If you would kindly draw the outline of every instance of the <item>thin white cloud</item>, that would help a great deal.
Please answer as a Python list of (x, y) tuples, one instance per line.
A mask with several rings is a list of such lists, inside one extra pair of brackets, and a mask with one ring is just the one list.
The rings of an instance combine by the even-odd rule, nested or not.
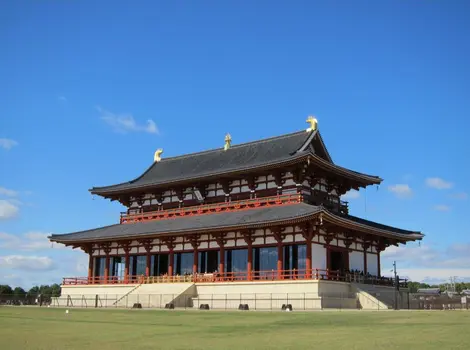
[(351, 190), (347, 192), (342, 196), (341, 195), (341, 199), (345, 200), (349, 200), (356, 199), (360, 197), (360, 192), (356, 190)]
[(54, 245), (54, 247), (46, 237), (50, 234), (44, 232), (36, 231), (32, 231), (26, 233), (22, 235), (14, 235), (6, 233), (0, 232), (0, 249), (6, 249), (24, 251), (35, 251), (51, 249), (52, 247), (55, 249), (63, 249), (66, 247), (62, 245)]
[(10, 150), (13, 147), (18, 145), (18, 142), (14, 140), (5, 138), (0, 138), (0, 147), (6, 149), (6, 150)]
[(449, 189), (453, 187), (453, 184), (441, 178), (437, 177), (433, 177), (431, 178), (427, 178), (425, 181), (426, 185), (431, 188), (438, 189), (438, 190)]
[(13, 190), (2, 187), (0, 187), (0, 195), (2, 195), (10, 197), (14, 197), (18, 195), (18, 192)]
[(393, 193), (399, 198), (406, 198), (411, 196), (412, 194), (413, 193), (411, 188), (406, 184), (394, 184), (396, 185), (392, 185), (388, 186), (388, 190)]
[(32, 270), (37, 271), (47, 271), (51, 270), (55, 268), (54, 264), (51, 258), (42, 256), (35, 256), (13, 255), (6, 256), (0, 256), (0, 267), (7, 269), (14, 269), (30, 271)]
[(436, 205), (434, 206), (434, 210), (439, 211), (446, 212), (451, 210), (452, 209), (449, 206), (445, 205), (440, 204), (442, 205)]
[(10, 201), (8, 200), (0, 200), (0, 220), (5, 220), (10, 219), (17, 216), (19, 212), (19, 207)]
[(458, 192), (460, 193), (455, 193), (449, 196), (451, 197), (451, 198), (459, 200), (466, 200), (468, 197), (467, 193), (463, 192)]
[[(447, 269), (443, 268), (441, 269), (438, 268), (434, 269), (422, 268), (405, 268), (398, 271), (401, 278), (405, 278), (412, 281), (431, 284), (440, 284), (448, 282), (451, 276), (457, 276), (457, 281), (470, 281), (470, 269), (466, 268)], [(384, 270), (383, 275), (386, 276), (391, 276), (391, 274)]]
[(105, 110), (98, 106), (96, 109), (100, 114), (102, 120), (112, 127), (115, 132), (123, 133), (132, 132), (144, 132), (158, 135), (159, 131), (156, 124), (153, 120), (149, 119), (145, 125), (139, 125), (131, 114), (116, 114), (112, 112)]
[(470, 255), (468, 254), (470, 247), (470, 243), (462, 243), (449, 246), (446, 250), (439, 250), (433, 247), (423, 244), (421, 246), (415, 245), (397, 247), (393, 246), (386, 249), (381, 255), (382, 274), (387, 276), (391, 275), (391, 269), (393, 261), (397, 261), (397, 270), (400, 276), (415, 281), (424, 282), (432, 280), (447, 280), (451, 276), (457, 276), (462, 279), (470, 279)]

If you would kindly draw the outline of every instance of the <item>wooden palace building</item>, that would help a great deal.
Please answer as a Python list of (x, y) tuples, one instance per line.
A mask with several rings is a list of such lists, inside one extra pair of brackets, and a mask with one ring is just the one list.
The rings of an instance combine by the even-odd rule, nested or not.
[(81, 249), (89, 255), (88, 277), (64, 278), (64, 285), (115, 284), (189, 281), (194, 282), (217, 282), (306, 279), (315, 280), (344, 280), (352, 271), (380, 281), (380, 254), (389, 246), (422, 239), (423, 234), (372, 222), (349, 214), (348, 204), (340, 199), (348, 191), (382, 183), (382, 178), (350, 170), (335, 164), (326, 148), (314, 118), (306, 119), (310, 126), (307, 130), (232, 146), (230, 134), (225, 137), (225, 147), (164, 159), (161, 148), (155, 152), (153, 164), (139, 177), (131, 181), (109, 186), (91, 188), (91, 193), (119, 202), (128, 209), (122, 213), (118, 224), (67, 234), (54, 234), (49, 237), (50, 241)]

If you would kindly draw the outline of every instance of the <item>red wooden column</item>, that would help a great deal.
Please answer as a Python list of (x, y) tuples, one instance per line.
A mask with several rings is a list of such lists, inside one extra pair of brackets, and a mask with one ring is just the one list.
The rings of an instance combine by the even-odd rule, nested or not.
[(370, 244), (366, 242), (365, 242), (363, 243), (362, 243), (364, 258), (364, 270), (363, 268), (364, 275), (367, 275), (368, 270), (367, 265), (367, 250), (370, 246)]
[(122, 241), (118, 243), (118, 249), (123, 249), (125, 254), (125, 260), (124, 279), (124, 283), (128, 283), (129, 279), (129, 264), (130, 256), (129, 256), (131, 248), (130, 245), (131, 245), (131, 241), (129, 240), (125, 241)]
[(139, 243), (142, 244), (146, 252), (146, 265), (145, 276), (148, 277), (151, 275), (151, 251), (153, 247), (152, 241), (154, 241), (151, 239), (142, 239), (144, 240), (139, 240)]
[(196, 275), (198, 271), (198, 248), (200, 244), (199, 240), (200, 236), (201, 235), (194, 235), (190, 237), (189, 236), (189, 240), (193, 249), (193, 274)]
[(93, 279), (93, 256), (91, 252), (90, 251), (89, 255), (88, 276), (88, 283), (91, 284)]
[(173, 276), (174, 262), (174, 253), (173, 248), (170, 248), (169, 257), (168, 275), (171, 276)]
[(224, 245), (221, 245), (220, 248), (220, 256), (219, 269), (219, 273), (224, 274), (225, 272), (225, 249)]
[(279, 280), (283, 278), (282, 269), (283, 271), (283, 240), (284, 240), (286, 236), (283, 232), (285, 231), (285, 227), (275, 227), (270, 229), (274, 237), (277, 242), (277, 279)]
[(124, 278), (124, 282), (127, 283), (128, 283), (129, 279), (129, 275), (130, 259), (130, 255), (129, 253), (130, 249), (125, 249), (125, 261)]
[(244, 239), (248, 246), (248, 251), (247, 272), (247, 280), (250, 281), (252, 280), (253, 260), (253, 250), (252, 243), (253, 243), (255, 239), (253, 236), (254, 230), (245, 230), (247, 231), (242, 231), (241, 233)]
[(174, 260), (174, 252), (175, 244), (174, 242), (176, 238), (174, 237), (169, 237), (164, 239), (163, 240), (163, 241), (167, 246), (169, 250), (169, 259), (168, 274), (169, 276), (173, 276)]
[(109, 281), (109, 275), (110, 257), (110, 251), (111, 253), (110, 243), (106, 243), (101, 246), (105, 254), (105, 260), (104, 279), (104, 283), (108, 283)]
[(212, 236), (216, 241), (219, 246), (219, 275), (220, 273), (222, 277), (225, 273), (225, 245), (227, 242), (225, 238), (224, 240), (224, 234), (213, 234)]
[(87, 278), (88, 284), (92, 284), (93, 282), (93, 251), (92, 244), (88, 244), (81, 247), (83, 251), (89, 255), (88, 273)]
[(302, 231), (302, 235), (306, 242), (306, 265), (305, 278), (308, 279), (312, 278), (312, 242), (313, 238), (316, 234), (314, 230), (316, 228), (310, 223), (306, 223), (305, 225), (301, 227)]
[(383, 239), (380, 239), (377, 244), (377, 271), (378, 269), (377, 276), (380, 277), (381, 277), (381, 272), (380, 255), (381, 251), (384, 251), (386, 247), (384, 241), (383, 243)]
[(331, 277), (330, 271), (331, 269), (331, 249), (330, 244), (333, 239), (333, 235), (328, 233), (325, 229), (326, 234), (327, 234), (324, 238), (326, 245), (327, 263), (327, 269), (326, 273), (327, 275), (327, 279), (330, 279)]

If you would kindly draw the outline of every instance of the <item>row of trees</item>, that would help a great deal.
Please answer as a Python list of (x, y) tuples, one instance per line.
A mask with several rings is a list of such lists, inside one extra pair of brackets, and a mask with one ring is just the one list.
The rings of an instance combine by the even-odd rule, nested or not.
[(14, 296), (18, 298), (29, 296), (35, 296), (42, 295), (56, 297), (60, 296), (60, 292), (61, 290), (60, 285), (56, 284), (48, 285), (35, 286), (27, 291), (20, 287), (13, 288), (8, 285), (0, 285), (0, 294), (5, 296), (10, 295)]
[[(441, 292), (443, 292), (448, 289), (448, 284), (430, 285), (425, 283), (413, 282), (408, 282), (408, 289), (409, 287), (411, 293), (416, 293), (418, 289), (431, 288), (440, 288)], [(455, 283), (455, 292), (460, 293), (464, 290), (470, 290), (470, 283), (460, 282), (459, 283)]]

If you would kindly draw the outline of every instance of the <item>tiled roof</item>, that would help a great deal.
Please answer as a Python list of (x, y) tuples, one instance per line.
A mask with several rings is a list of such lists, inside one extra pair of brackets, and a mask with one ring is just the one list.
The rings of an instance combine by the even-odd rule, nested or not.
[[(184, 181), (250, 170), (293, 161), (304, 158), (310, 154), (317, 160), (322, 162), (324, 167), (337, 170), (344, 173), (345, 171), (356, 177), (362, 177), (364, 181), (372, 183), (381, 183), (381, 178), (351, 171), (334, 165), (325, 147), (318, 131), (310, 132), (302, 131), (233, 146), (226, 151), (222, 148), (174, 157), (167, 158), (163, 157), (161, 161), (153, 163), (141, 176), (131, 181), (115, 185), (100, 187), (93, 187), (90, 191), (95, 194), (102, 195), (116, 193), (123, 191)], [(307, 146), (315, 139), (321, 146), (315, 152)]]
[(422, 239), (422, 235), (418, 232), (408, 231), (378, 224), (373, 222), (348, 216), (338, 216), (327, 211), (322, 206), (315, 206), (303, 203), (289, 205), (266, 207), (240, 211), (236, 211), (183, 217), (128, 224), (117, 224), (89, 230), (66, 234), (52, 235), (49, 240), (62, 243), (105, 240), (126, 238), (130, 237), (135, 238), (165, 234), (208, 232), (217, 230), (226, 231), (235, 228), (254, 228), (285, 224), (291, 222), (299, 222), (309, 220), (321, 213), (325, 213), (329, 217), (341, 219), (344, 225), (355, 225), (359, 219), (361, 226), (366, 226), (370, 230), (376, 229), (385, 234), (408, 240)]

